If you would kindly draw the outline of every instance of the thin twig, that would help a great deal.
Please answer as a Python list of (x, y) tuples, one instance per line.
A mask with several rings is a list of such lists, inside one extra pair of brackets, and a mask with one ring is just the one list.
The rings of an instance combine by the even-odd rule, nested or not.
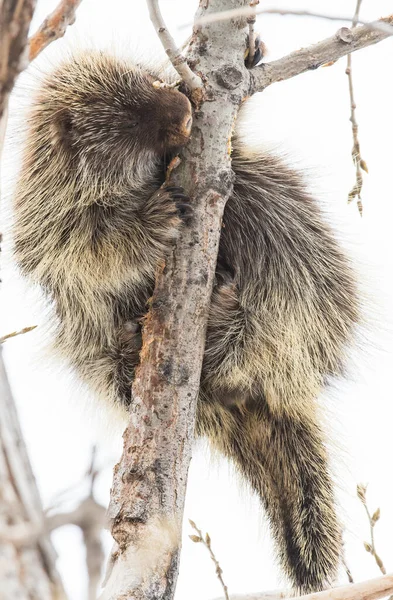
[(158, 0), (147, 0), (150, 18), (153, 25), (168, 57), (176, 70), (186, 85), (192, 90), (194, 90), (202, 87), (202, 83), (201, 78), (194, 74), (188, 65), (186, 59), (177, 47), (175, 41), (167, 28), (161, 13)]
[[(347, 28), (342, 28), (333, 36), (306, 48), (301, 49), (270, 63), (264, 63), (250, 71), (250, 76), (252, 81), (250, 93), (260, 92), (273, 83), (286, 80), (309, 70), (313, 70), (327, 63), (334, 62), (350, 53), (380, 42), (390, 36), (385, 32), (364, 26), (351, 29)], [(382, 19), (378, 23), (393, 24), (393, 14)]]
[(32, 326), (29, 326), (22, 329), (18, 331), (13, 332), (0, 337), (0, 344), (4, 343), (6, 340), (29, 332), (33, 330), (38, 326), (36, 325)]
[[(360, 215), (362, 216), (363, 212), (363, 208), (361, 196), (361, 192), (363, 184), (362, 170), (368, 172), (367, 165), (361, 155), (360, 148), (360, 144), (358, 136), (358, 125), (356, 117), (356, 104), (354, 94), (354, 90), (352, 74), (352, 55), (348, 53), (347, 62), (346, 73), (348, 77), (349, 86), (350, 106), (351, 115), (350, 119), (352, 126), (353, 143), (352, 152), (352, 157), (356, 171), (356, 180), (355, 184), (348, 195), (348, 203), (351, 203), (357, 196), (357, 204)], [(357, 0), (355, 12), (352, 23), (352, 27), (356, 27), (359, 22), (359, 14), (362, 0)]]
[(357, 494), (365, 509), (368, 519), (370, 527), (370, 531), (371, 543), (364, 542), (364, 546), (367, 552), (371, 554), (374, 558), (382, 574), (386, 575), (386, 570), (382, 560), (376, 551), (374, 531), (375, 526), (380, 517), (380, 511), (379, 507), (371, 516), (367, 503), (366, 496), (367, 486), (360, 484), (357, 487)]
[(211, 538), (207, 532), (204, 538), (201, 530), (196, 526), (195, 522), (189, 519), (190, 526), (199, 534), (197, 536), (193, 535), (189, 536), (191, 540), (195, 543), (202, 543), (206, 547), (209, 552), (211, 558), (215, 565), (216, 569), (216, 573), (219, 580), (222, 586), (224, 593), (225, 600), (229, 600), (228, 589), (224, 581), (222, 576), (223, 572), (217, 559), (211, 547)]
[(56, 8), (43, 22), (36, 33), (32, 35), (29, 41), (29, 60), (31, 61), (37, 57), (39, 53), (43, 50), (52, 42), (64, 36), (67, 28), (75, 22), (76, 17), (75, 13), (82, 0), (61, 0)]
[[(228, 20), (239, 17), (246, 17), (253, 16), (254, 10), (256, 15), (263, 14), (269, 15), (292, 16), (318, 18), (334, 21), (352, 22), (353, 17), (332, 15), (301, 10), (273, 9), (268, 9), (260, 8), (256, 10), (250, 7), (244, 7), (231, 10), (219, 12), (207, 15), (197, 20), (195, 24), (197, 26), (215, 22)], [(358, 23), (366, 27), (384, 32), (389, 35), (393, 35), (393, 27), (383, 22), (379, 21), (368, 22), (359, 20)], [(181, 27), (190, 26), (189, 22)]]

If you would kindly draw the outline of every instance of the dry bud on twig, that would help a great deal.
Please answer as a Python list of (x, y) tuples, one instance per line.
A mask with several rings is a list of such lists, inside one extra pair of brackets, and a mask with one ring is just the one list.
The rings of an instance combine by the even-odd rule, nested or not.
[(201, 530), (197, 527), (194, 521), (190, 520), (188, 521), (192, 527), (199, 535), (191, 535), (189, 536), (192, 541), (196, 543), (202, 543), (208, 550), (211, 558), (215, 565), (216, 569), (216, 573), (219, 580), (223, 588), (225, 600), (229, 600), (228, 589), (224, 581), (222, 576), (223, 572), (217, 559), (211, 547), (211, 540), (210, 536), (207, 532), (204, 539), (203, 534)]
[[(362, 170), (368, 173), (368, 169), (366, 163), (361, 155), (360, 148), (360, 144), (358, 136), (358, 124), (356, 118), (356, 104), (354, 96), (354, 89), (352, 75), (352, 55), (348, 53), (347, 62), (346, 73), (348, 77), (349, 84), (350, 106), (351, 113), (350, 120), (352, 124), (353, 145), (352, 150), (352, 157), (356, 170), (356, 180), (355, 184), (350, 191), (348, 195), (348, 203), (350, 203), (357, 197), (357, 204), (360, 215), (362, 216), (363, 210), (361, 195), (363, 181)], [(356, 8), (352, 23), (352, 27), (356, 27), (359, 22), (359, 13), (362, 0), (357, 0)]]
[(376, 551), (375, 542), (374, 529), (375, 525), (380, 518), (380, 510), (379, 508), (371, 515), (367, 504), (366, 495), (367, 486), (362, 484), (358, 484), (357, 489), (357, 494), (360, 500), (365, 508), (370, 526), (371, 542), (364, 542), (365, 550), (373, 556), (382, 574), (386, 575), (386, 570), (382, 560)]

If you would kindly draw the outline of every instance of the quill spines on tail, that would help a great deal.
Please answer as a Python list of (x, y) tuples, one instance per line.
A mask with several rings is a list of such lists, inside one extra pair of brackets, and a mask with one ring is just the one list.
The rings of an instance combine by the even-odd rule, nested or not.
[[(230, 458), (261, 499), (269, 518), (283, 566), (293, 585), (305, 592), (322, 588), (335, 579), (341, 553), (341, 529), (337, 518), (323, 435), (317, 416), (316, 399), (329, 377), (341, 375), (359, 310), (355, 280), (349, 263), (314, 200), (308, 196), (298, 175), (272, 154), (251, 151), (235, 137), (233, 144), (234, 191), (226, 206), (210, 312), (198, 407), (197, 434), (208, 436), (214, 446)], [(165, 186), (165, 162), (189, 139), (192, 113), (187, 98), (174, 89), (153, 85), (158, 75), (101, 53), (85, 53), (65, 63), (44, 79), (31, 108), (27, 144), (15, 197), (15, 255), (23, 272), (41, 285), (56, 309), (56, 348), (105, 401), (127, 407), (131, 401), (131, 386), (141, 346), (140, 323), (153, 290), (155, 269), (169, 251), (190, 209), (182, 190)]]

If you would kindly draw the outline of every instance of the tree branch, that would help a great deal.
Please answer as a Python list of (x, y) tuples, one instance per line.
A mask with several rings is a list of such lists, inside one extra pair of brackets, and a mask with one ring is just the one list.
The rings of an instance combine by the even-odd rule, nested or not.
[(194, 74), (188, 65), (186, 59), (176, 45), (175, 41), (166, 26), (160, 10), (158, 0), (147, 0), (148, 9), (151, 21), (155, 28), (158, 36), (170, 61), (186, 85), (192, 90), (197, 89), (202, 87), (202, 82), (200, 78)]
[[(258, 593), (235, 595), (231, 594), (230, 600), (284, 600), (288, 599), (293, 600), (300, 600), (296, 598), (291, 598), (290, 593), (283, 591), (277, 590), (275, 591), (270, 591)], [(215, 600), (225, 600), (225, 598), (219, 598)]]
[[(235, 18), (245, 17), (248, 18), (254, 14), (259, 15), (263, 14), (268, 15), (292, 16), (318, 18), (326, 20), (337, 21), (344, 21), (352, 22), (353, 17), (324, 14), (305, 10), (277, 9), (267, 9), (261, 8), (253, 11), (252, 7), (244, 7), (221, 12), (206, 16), (194, 24), (199, 25), (206, 24), (218, 21), (223, 21)], [(386, 33), (389, 35), (393, 35), (393, 27), (381, 21), (369, 22), (358, 20), (358, 23), (371, 29), (375, 29)]]
[(64, 36), (68, 26), (72, 25), (75, 21), (76, 17), (76, 11), (82, 0), (61, 0), (56, 8), (43, 22), (38, 30), (29, 40), (29, 60), (31, 61), (37, 57), (39, 53), (43, 50), (52, 42)]
[[(25, 52), (27, 41), (28, 32), (35, 7), (35, 0), (4, 0), (0, 5), (0, 143), (3, 141), (5, 131), (6, 113), (9, 95), (19, 74), (27, 65), (27, 57)], [(2, 145), (0, 144), (0, 154)]]
[(0, 490), (0, 569), (1, 595), (5, 598), (38, 598), (42, 600), (58, 600), (65, 599), (65, 593), (55, 566), (55, 552), (48, 537), (43, 530), (43, 512), (38, 492), (19, 425), (15, 407), (3, 362), (0, 348)]
[(281, 592), (262, 593), (258, 594), (232, 595), (230, 600), (280, 600), (287, 598), (293, 600), (378, 600), (387, 596), (393, 592), (393, 573), (385, 576), (359, 583), (351, 584), (329, 589), (319, 592), (301, 596), (299, 597), (283, 596)]
[[(358, 135), (358, 125), (356, 117), (356, 104), (354, 94), (354, 90), (352, 72), (352, 56), (350, 52), (347, 57), (346, 75), (348, 76), (350, 105), (350, 119), (352, 126), (353, 145), (352, 150), (352, 158), (355, 165), (356, 173), (356, 178), (355, 183), (348, 195), (348, 203), (352, 202), (354, 198), (358, 197), (357, 204), (360, 215), (361, 217), (363, 213), (363, 208), (361, 194), (363, 183), (362, 169), (367, 172), (367, 165), (361, 155), (360, 147), (360, 143)], [(352, 27), (356, 27), (359, 22), (359, 16), (362, 0), (357, 0), (355, 12), (352, 23)]]
[[(232, 191), (233, 175), (231, 170), (229, 142), (238, 109), (249, 89), (249, 74), (244, 64), (245, 32), (235, 23), (217, 24), (195, 31), (190, 47), (189, 60), (198, 64), (198, 71), (209, 86), (208, 101), (201, 97), (201, 104), (194, 117), (193, 133), (189, 144), (182, 153), (182, 162), (173, 175), (174, 184), (183, 186), (194, 201), (194, 213), (191, 225), (184, 229), (176, 248), (159, 270), (149, 313), (144, 323), (141, 361), (132, 390), (129, 425), (124, 435), (123, 455), (115, 470), (109, 514), (116, 543), (108, 569), (105, 589), (101, 599), (168, 600), (173, 599), (178, 569), (181, 528), (188, 469), (194, 435), (196, 407), (204, 348), (208, 312), (215, 270), (223, 211), (227, 199)], [(201, 4), (196, 17), (231, 6), (232, 0), (212, 0)], [(244, 6), (248, 0), (240, 0)]]
[(0, 158), (5, 135), (7, 116), (8, 99), (17, 77), (27, 66), (47, 45), (65, 34), (67, 27), (75, 21), (75, 11), (82, 0), (61, 0), (57, 8), (45, 20), (37, 32), (31, 38), (28, 45), (28, 33), (37, 0), (4, 0), (0, 5)]
[[(252, 70), (251, 75), (252, 82), (250, 93), (260, 92), (273, 83), (286, 80), (309, 70), (313, 70), (329, 62), (335, 61), (348, 54), (379, 42), (389, 37), (388, 33), (365, 26), (350, 29), (342, 27), (335, 35), (305, 49), (301, 49), (273, 62), (262, 64)], [(388, 24), (393, 23), (393, 14), (378, 22)]]
[(104, 563), (105, 555), (101, 538), (101, 534), (106, 522), (106, 509), (97, 502), (92, 495), (85, 498), (75, 510), (65, 513), (60, 513), (47, 517), (45, 521), (46, 530), (50, 532), (66, 525), (73, 524), (81, 529), (86, 550), (86, 562), (88, 577), (88, 596), (89, 600), (95, 600), (97, 597), (97, 592), (101, 579), (102, 567)]

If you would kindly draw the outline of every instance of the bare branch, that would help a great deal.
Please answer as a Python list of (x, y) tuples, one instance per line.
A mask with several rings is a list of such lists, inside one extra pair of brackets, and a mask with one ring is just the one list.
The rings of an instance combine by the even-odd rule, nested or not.
[(106, 513), (106, 509), (95, 500), (94, 495), (94, 486), (96, 478), (99, 472), (95, 466), (96, 458), (96, 447), (93, 447), (91, 461), (89, 469), (87, 473), (90, 488), (88, 497), (83, 500), (75, 510), (67, 513), (62, 513), (47, 517), (45, 524), (48, 531), (52, 531), (57, 528), (70, 524), (73, 524), (81, 529), (86, 552), (86, 562), (88, 578), (88, 600), (96, 600), (99, 585), (101, 581), (102, 570), (105, 558), (105, 554), (101, 537), (102, 531), (107, 524)]
[(66, 513), (59, 513), (46, 517), (46, 529), (51, 532), (54, 530), (70, 524), (80, 527), (82, 530), (90, 525), (90, 523), (99, 524), (102, 529), (105, 524), (105, 519), (106, 511), (104, 507), (99, 504), (89, 496), (74, 510)]
[[(365, 26), (351, 29), (341, 28), (335, 35), (305, 49), (301, 49), (273, 62), (262, 64), (251, 71), (252, 86), (251, 93), (260, 92), (273, 83), (286, 80), (309, 70), (314, 70), (324, 64), (335, 61), (348, 54), (379, 42), (389, 37), (388, 33)], [(388, 24), (393, 23), (393, 14), (378, 22)]]
[(101, 580), (103, 567), (105, 559), (105, 553), (101, 537), (103, 526), (99, 523), (92, 523), (92, 525), (87, 527), (82, 528), (82, 532), (86, 551), (86, 562), (88, 577), (88, 600), (96, 600)]
[(35, 525), (24, 523), (20, 523), (12, 525), (8, 525), (3, 523), (0, 526), (0, 544), (11, 544), (18, 549), (23, 546), (31, 545), (37, 542), (42, 532), (42, 528), (36, 524)]
[(378, 578), (359, 583), (356, 583), (329, 589), (319, 592), (297, 597), (289, 596), (283, 596), (281, 592), (271, 592), (240, 595), (232, 595), (230, 600), (280, 600), (287, 598), (293, 600), (378, 600), (387, 596), (393, 592), (393, 574), (389, 574)]
[(46, 518), (45, 526), (48, 531), (52, 531), (58, 528), (71, 524), (76, 526), (81, 529), (86, 550), (86, 563), (88, 575), (89, 587), (89, 600), (96, 600), (98, 587), (101, 580), (102, 567), (104, 562), (105, 554), (101, 538), (101, 534), (103, 529), (106, 524), (106, 509), (95, 501), (93, 497), (89, 496), (74, 510), (70, 512), (56, 514)]
[(8, 98), (12, 90), (17, 77), (38, 54), (51, 42), (63, 36), (67, 27), (75, 21), (75, 11), (82, 0), (61, 0), (58, 6), (52, 14), (47, 17), (39, 29), (28, 42), (28, 33), (37, 0), (4, 0), (0, 4), (0, 157), (3, 144), (6, 127)]
[(43, 22), (38, 30), (29, 40), (29, 60), (31, 61), (37, 57), (39, 53), (43, 50), (52, 42), (64, 36), (67, 28), (75, 22), (76, 15), (75, 14), (76, 10), (80, 4), (82, 0), (61, 0), (56, 8)]
[[(348, 203), (352, 202), (357, 197), (357, 204), (360, 215), (362, 216), (363, 208), (361, 194), (363, 183), (362, 169), (367, 172), (368, 171), (366, 163), (361, 155), (360, 148), (360, 144), (358, 136), (358, 124), (356, 118), (356, 104), (355, 100), (352, 73), (352, 54), (348, 54), (347, 61), (346, 73), (348, 77), (349, 86), (350, 106), (351, 115), (350, 120), (352, 124), (352, 131), (353, 139), (352, 156), (356, 171), (356, 180), (355, 184), (348, 195)], [(359, 21), (359, 14), (362, 0), (357, 0), (357, 2), (354, 17), (352, 23), (352, 27), (356, 27)]]
[[(237, 595), (231, 595), (230, 600), (285, 600), (290, 598), (293, 600), (298, 600), (295, 598), (291, 598), (291, 597), (290, 592), (280, 591), (279, 589), (274, 591), (270, 591), (258, 593), (245, 594)], [(223, 598), (219, 598), (218, 600), (226, 600)]]
[(43, 529), (44, 518), (40, 499), (19, 425), (14, 402), (2, 359), (2, 351), (0, 346), (0, 437), (1, 441), (0, 450), (0, 541), (1, 553), (0, 570), (1, 592), (3, 598), (40, 598), (40, 600), (59, 600), (65, 598), (65, 593), (55, 566), (55, 553), (48, 536)]
[(158, 36), (165, 50), (165, 51), (173, 66), (179, 74), (182, 79), (191, 90), (201, 88), (202, 84), (201, 78), (194, 74), (188, 65), (186, 59), (176, 45), (175, 41), (166, 26), (159, 7), (159, 0), (147, 0), (150, 18), (156, 30)]
[[(317, 18), (334, 21), (353, 22), (353, 17), (333, 15), (326, 14), (303, 10), (269, 9), (260, 8), (253, 12), (253, 8), (248, 7), (214, 13), (199, 20), (194, 25), (199, 25), (228, 20), (235, 18), (245, 17), (247, 18), (256, 14), (306, 17)], [(381, 21), (368, 22), (357, 20), (358, 24), (387, 33), (389, 35), (393, 35), (393, 27)]]
[(0, 345), (8, 339), (27, 333), (33, 330), (38, 326), (35, 325), (33, 326), (29, 326), (22, 329), (21, 330), (12, 332), (13, 333), (5, 334), (4, 336), (0, 337)]
[(27, 41), (28, 32), (35, 7), (35, 0), (19, 0), (16, 2), (12, 0), (3, 0), (0, 5), (0, 143), (4, 136), (6, 111), (8, 99), (17, 77), (27, 64), (27, 58), (25, 52)]

